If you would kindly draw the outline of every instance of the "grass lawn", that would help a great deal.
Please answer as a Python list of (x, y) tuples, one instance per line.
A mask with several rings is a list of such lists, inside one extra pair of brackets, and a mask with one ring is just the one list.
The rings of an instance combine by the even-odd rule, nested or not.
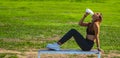
[[(7, 0), (5, 1), (0, 1), (0, 48), (4, 49), (17, 50), (37, 49), (45, 48), (46, 44), (55, 42), (56, 41), (60, 39), (66, 32), (72, 28), (76, 29), (85, 36), (86, 29), (87, 28), (78, 26), (78, 22), (85, 12), (85, 8), (89, 8), (96, 12), (101, 12), (103, 15), (103, 21), (101, 25), (100, 39), (101, 43), (101, 48), (104, 50), (120, 50), (120, 29), (120, 1), (118, 0), (104, 0), (106, 1), (101, 0), (97, 2), (97, 1), (95, 0), (93, 1), (83, 1), (75, 2), (61, 1), (28, 1), (30, 0), (24, 1), (11, 0)], [(64, 49), (70, 48), (71, 49), (79, 49), (79, 48), (73, 39), (64, 44), (62, 47)], [(91, 16), (88, 16), (85, 21), (88, 22), (91, 20)], [(72, 44), (69, 44), (70, 43)]]

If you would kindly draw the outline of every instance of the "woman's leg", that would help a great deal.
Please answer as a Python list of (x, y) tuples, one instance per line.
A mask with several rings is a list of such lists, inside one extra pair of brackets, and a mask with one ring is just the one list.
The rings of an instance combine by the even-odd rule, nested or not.
[(76, 42), (82, 50), (89, 50), (88, 46), (89, 48), (89, 45), (86, 40), (87, 39), (83, 39), (85, 38), (77, 31), (78, 30), (72, 29), (66, 33), (62, 38), (63, 39), (60, 39), (57, 43), (61, 45), (62, 44), (66, 42), (68, 40), (73, 36)]

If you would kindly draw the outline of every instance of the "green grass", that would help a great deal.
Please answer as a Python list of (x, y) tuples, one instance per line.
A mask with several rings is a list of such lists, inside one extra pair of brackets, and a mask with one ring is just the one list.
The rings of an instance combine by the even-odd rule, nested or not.
[[(34, 49), (38, 49), (45, 48), (46, 44), (55, 42), (56, 41), (62, 37), (66, 32), (72, 28), (76, 29), (85, 36), (85, 30), (86, 28), (78, 26), (78, 23), (80, 19), (83, 15), (85, 11), (86, 8), (90, 8), (94, 11), (97, 12), (101, 12), (103, 15), (103, 21), (101, 25), (100, 39), (101, 43), (101, 48), (105, 50), (120, 50), (120, 39), (119, 41), (120, 36), (120, 32), (119, 28), (120, 28), (119, 24), (120, 20), (119, 21), (120, 11), (120, 1), (118, 0), (109, 0), (102, 1), (102, 0), (99, 1), (95, 0), (93, 0), (98, 2), (89, 1), (85, 1), (81, 0), (83, 2), (72, 2), (65, 0), (67, 1), (32, 1), (28, 0), (24, 1), (12, 0), (8, 0), (4, 1), (0, 1), (0, 48), (9, 49), (14, 49), (18, 50), (25, 49), (33, 48)], [(75, 40), (71, 40), (66, 43), (61, 47), (66, 49), (68, 48), (75, 49), (79, 49), (79, 48), (75, 42), (73, 41)], [(92, 17), (88, 16), (85, 21), (87, 22), (91, 20), (91, 18)], [(41, 41), (43, 40), (47, 40), (45, 41)], [(71, 43), (72, 45), (68, 44)], [(48, 40), (49, 38), (49, 41), (46, 41)]]

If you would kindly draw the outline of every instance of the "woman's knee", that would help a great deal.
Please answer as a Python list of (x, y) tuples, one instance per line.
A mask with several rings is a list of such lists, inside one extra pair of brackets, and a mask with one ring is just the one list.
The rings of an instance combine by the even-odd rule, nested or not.
[(72, 32), (77, 32), (77, 30), (75, 29), (71, 29)]

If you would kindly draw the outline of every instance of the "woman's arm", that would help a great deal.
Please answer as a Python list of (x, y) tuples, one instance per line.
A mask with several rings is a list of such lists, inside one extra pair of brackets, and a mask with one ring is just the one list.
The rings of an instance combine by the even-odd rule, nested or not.
[(100, 50), (100, 46), (99, 35), (100, 29), (99, 24), (97, 21), (94, 25), (95, 35), (96, 43), (98, 51), (102, 51)]
[(89, 15), (89, 13), (85, 13), (84, 15), (79, 22), (79, 25), (82, 26), (88, 26), (88, 23), (85, 23), (83, 22), (85, 18)]

